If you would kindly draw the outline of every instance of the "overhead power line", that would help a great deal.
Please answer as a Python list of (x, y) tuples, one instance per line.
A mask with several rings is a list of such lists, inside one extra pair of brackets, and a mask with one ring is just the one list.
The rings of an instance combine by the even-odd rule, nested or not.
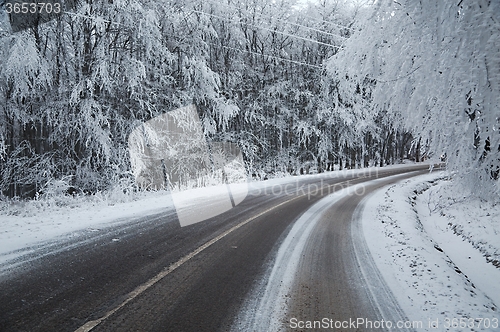
[[(303, 66), (305, 66), (317, 69), (323, 69), (323, 67), (306, 63), (285, 58), (269, 55), (251, 51), (245, 50), (240, 49), (228, 46), (224, 46), (218, 45), (214, 43), (208, 43), (210, 44), (219, 47), (245, 53), (252, 54), (260, 56), (265, 56), (265, 57), (287, 62)], [(119, 25), (124, 27), (133, 28), (118, 22), (115, 22), (98, 17), (80, 14), (69, 12), (64, 13), (77, 17), (102, 21), (107, 23)]]
[[(266, 15), (261, 13), (255, 13), (258, 16), (269, 19), (278, 21), (287, 24), (295, 26), (309, 30), (327, 35), (340, 38), (342, 39), (346, 39), (348, 38), (342, 36), (318, 29), (311, 27), (303, 25), (283, 19), (276, 18), (270, 15)], [(248, 10), (226, 4), (221, 3), (214, 0), (208, 0), (208, 2), (210, 2), (218, 6), (222, 5), (224, 7), (235, 10), (239, 11), (243, 11), (247, 13), (247, 15), (254, 15), (254, 13), (248, 13), (250, 12)]]
[(342, 47), (322, 42), (312, 39), (296, 35), (283, 32), (262, 27), (249, 23), (243, 22), (239, 20), (236, 22), (232, 19), (223, 17), (218, 15), (208, 13), (201, 11), (196, 10), (192, 10), (192, 12), (200, 14), (218, 18), (229, 22), (235, 24), (243, 24), (247, 26), (267, 31), (273, 33), (275, 33), (290, 37), (299, 39), (326, 46), (339, 49), (342, 49)]
[(215, 45), (217, 44), (210, 43), (210, 44), (227, 49), (234, 50), (240, 52), (252, 54), (260, 56), (263, 56), (274, 59), (291, 63), (299, 65), (306, 66), (318, 69), (323, 69), (323, 67), (293, 60), (275, 56), (260, 53), (236, 48), (227, 46)]
[[(345, 29), (353, 31), (357, 30), (356, 29), (348, 27), (335, 23), (319, 19), (319, 20), (312, 17), (313, 16), (307, 15), (303, 15), (304, 17), (309, 18), (309, 19), (318, 23), (326, 23), (326, 24), (335, 26), (339, 28)], [(345, 38), (347, 37), (342, 37)]]
[[(208, 13), (201, 11), (196, 10), (192, 10), (191, 13), (198, 13), (204, 15), (215, 17), (229, 22), (235, 24), (242, 24), (259, 29), (261, 29), (273, 33), (275, 33), (290, 37), (299, 39), (317, 44), (335, 48), (338, 49), (343, 49), (342, 47), (322, 42), (312, 39), (296, 35), (274, 30), (267, 28), (244, 22), (238, 20), (238, 22), (234, 22), (234, 20), (217, 15)], [(71, 16), (89, 19), (117, 25), (131, 29), (133, 29), (133, 27), (126, 25), (122, 23), (109, 20), (96, 16), (91, 16), (77, 13), (69, 12), (63, 12)], [(296, 62), (285, 58), (274, 57), (277, 59), (290, 62)], [(302, 64), (320, 68), (320, 67), (303, 63), (299, 63)], [(245, 52), (252, 52), (250, 51), (242, 51)]]
[[(335, 23), (328, 21), (323, 20), (314, 18), (311, 16), (302, 14), (302, 16), (303, 16), (319, 23), (325, 23), (329, 25), (333, 25), (338, 27), (341, 28), (351, 30), (355, 30), (355, 29), (348, 27)], [(227, 8), (231, 8), (237, 10), (243, 10), (248, 13), (249, 11), (245, 9), (227, 4), (219, 2), (215, 0), (206, 0), (218, 6), (222, 5)], [(256, 13), (255, 12), (256, 15), (275, 19), (273, 17), (273, 16), (260, 13)], [(296, 24), (294, 23), (286, 20), (278, 19), (277, 20), (283, 21), (290, 24)], [(254, 13), (250, 13), (250, 15), (253, 15)], [(321, 31), (323, 30), (318, 30)]]

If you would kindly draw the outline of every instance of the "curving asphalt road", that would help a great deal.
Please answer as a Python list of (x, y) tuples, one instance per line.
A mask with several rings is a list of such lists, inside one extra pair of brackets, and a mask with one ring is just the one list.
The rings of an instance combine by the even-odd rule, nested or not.
[[(330, 193), (351, 185), (366, 184), (364, 194), (343, 197), (322, 210), (304, 243), (301, 258), (296, 261), (285, 314), (281, 319), (279, 329), (290, 330), (290, 318), (313, 319), (328, 317), (338, 320), (359, 317), (378, 319), (392, 315), (394, 319), (403, 317), (392, 300), (391, 295), (371, 264), (354, 216), (359, 202), (372, 191), (395, 180), (392, 176), (403, 173), (406, 178), (428, 172), (429, 165), (414, 165), (403, 168), (380, 170), (376, 173), (337, 177), (315, 176), (291, 180), (286, 193), (251, 191), (242, 203), (225, 213), (204, 222), (181, 228), (172, 209), (151, 217), (133, 220), (122, 226), (85, 234), (81, 238), (40, 246), (38, 252), (17, 262), (15, 268), (5, 269), (0, 273), (0, 331), (202, 331), (261, 330), (255, 323), (263, 313), (255, 307), (259, 301), (250, 301), (269, 280), (269, 273), (276, 264), (278, 254), (284, 243), (292, 243), (289, 235), (297, 221), (305, 221), (304, 213)], [(253, 316), (253, 323), (240, 322), (242, 316)], [(395, 305), (384, 310), (379, 303)]]

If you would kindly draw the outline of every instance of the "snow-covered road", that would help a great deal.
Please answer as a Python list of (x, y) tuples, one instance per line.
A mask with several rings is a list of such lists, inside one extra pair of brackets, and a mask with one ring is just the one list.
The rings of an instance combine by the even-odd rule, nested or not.
[[(254, 282), (258, 280), (277, 252), (277, 248), (299, 217), (323, 197), (333, 192), (380, 177), (385, 177), (418, 169), (426, 172), (426, 164), (379, 169), (350, 171), (268, 181), (263, 185), (250, 188), (247, 198), (233, 209), (204, 222), (182, 227), (167, 205), (162, 212), (151, 215), (147, 212), (131, 219), (126, 219), (124, 205), (70, 208), (65, 211), (77, 211), (65, 215), (63, 206), (50, 214), (62, 217), (70, 216), (70, 230), (79, 228), (70, 239), (64, 234), (57, 237), (47, 236), (46, 242), (34, 242), (33, 237), (24, 242), (31, 254), (20, 255), (14, 250), (4, 252), (5, 256), (18, 254), (17, 259), (5, 261), (0, 286), (3, 290), (0, 301), (0, 326), (8, 330), (46, 331), (51, 330), (74, 330), (98, 323), (98, 330), (136, 329), (145, 331), (158, 329), (191, 331), (203, 324), (207, 331), (229, 328)], [(4, 236), (23, 238), (23, 232), (35, 234), (31, 221), (50, 230), (49, 224), (65, 227), (60, 217), (58, 223), (45, 216), (48, 226), (39, 220), (40, 214), (26, 217), (9, 216), (6, 221)], [(209, 195), (194, 196), (198, 191), (187, 192), (186, 198), (199, 205), (217, 195), (217, 188), (211, 188)], [(89, 222), (84, 216), (97, 218), (116, 209), (123, 220)], [(37, 232), (41, 237), (52, 232)]]
[[(139, 299), (134, 297), (101, 329), (114, 329), (117, 322), (146, 330), (162, 326), (198, 326), (201, 320), (212, 327), (223, 326), (234, 329), (308, 330), (306, 324), (318, 321), (334, 330), (343, 330), (354, 325), (407, 322), (412, 330), (442, 330), (448, 323), (454, 331), (454, 324), (468, 324), (476, 330), (488, 330), (495, 326), (498, 318), (498, 245), (498, 207), (461, 197), (451, 189), (444, 173), (438, 172), (409, 179), (401, 180), (411, 174), (390, 176), (409, 166), (402, 165), (378, 170), (357, 170), (273, 180), (249, 184), (249, 196), (241, 205), (212, 220), (181, 228), (176, 221), (174, 207), (167, 194), (155, 194), (145, 199), (110, 205), (106, 202), (57, 207), (49, 212), (32, 209), (28, 215), (3, 215), (0, 227), (0, 280), (7, 291), (2, 302), (21, 306), (14, 311), (5, 306), (3, 321), (20, 315), (26, 319), (26, 312), (43, 298), (42, 305), (51, 317), (44, 326), (80, 326), (103, 314), (101, 309), (95, 311), (96, 303), (106, 308), (128, 293), (147, 285)], [(187, 191), (178, 196), (185, 201), (184, 208), (206, 204), (224, 192), (224, 187)], [(178, 259), (183, 267), (166, 276), (161, 270)], [(78, 294), (78, 300), (68, 307), (66, 292)], [(19, 297), (32, 283), (46, 286)], [(69, 324), (64, 318), (66, 313), (80, 317)], [(204, 303), (208, 298), (214, 300), (209, 311)], [(30, 316), (32, 327), (40, 323), (35, 316)], [(163, 311), (146, 310), (151, 303)], [(157, 295), (166, 293), (173, 302)], [(161, 282), (151, 283), (160, 274)], [(194, 317), (189, 311), (201, 310)], [(38, 299), (26, 302), (33, 295)], [(226, 313), (228, 302), (232, 310)]]
[[(358, 215), (358, 207), (363, 198), (386, 184), (417, 175), (417, 171), (362, 182), (335, 192), (323, 198), (302, 214), (287, 234), (266, 274), (255, 285), (233, 326), (233, 331), (282, 331), (298, 329), (302, 330), (326, 328), (332, 330), (344, 330), (354, 327), (361, 330), (369, 330), (368, 322), (406, 322), (407, 318), (378, 271), (359, 232), (361, 228), (352, 226)], [(398, 328), (402, 331), (412, 329)]]
[[(132, 197), (121, 195), (114, 197), (104, 197), (98, 194), (91, 198), (83, 197), (68, 197), (37, 201), (20, 202), (11, 206), (4, 206), (0, 213), (0, 274), (2, 269), (10, 266), (21, 258), (36, 255), (45, 248), (55, 244), (59, 245), (69, 240), (80, 241), (114, 227), (123, 227), (137, 220), (160, 213), (175, 214), (175, 208), (170, 195), (166, 192), (152, 192)], [(360, 174), (374, 174), (381, 170), (396, 170), (406, 167), (406, 165), (394, 165), (389, 167), (338, 171), (314, 175), (279, 178), (266, 181), (248, 183), (250, 192), (264, 193), (266, 195), (283, 194), (287, 184), (300, 182), (304, 180), (314, 180), (322, 177), (339, 178)], [(178, 194), (178, 199), (183, 202), (183, 207), (187, 210), (194, 206), (202, 206), (211, 200), (216, 199), (227, 192), (224, 186), (187, 190)]]

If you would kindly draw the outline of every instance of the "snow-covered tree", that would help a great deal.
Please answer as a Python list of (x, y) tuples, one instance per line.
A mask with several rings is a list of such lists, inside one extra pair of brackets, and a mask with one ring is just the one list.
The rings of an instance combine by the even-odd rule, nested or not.
[[(248, 2), (204, 0), (158, 2), (144, 0), (96, 1), (79, 1), (74, 10), (43, 24), (37, 24), (21, 32), (2, 34), (0, 78), (0, 165), (1, 169), (0, 188), (4, 194), (26, 196), (41, 192), (54, 179), (62, 179), (78, 191), (93, 192), (132, 180), (127, 141), (130, 133), (144, 123), (169, 111), (194, 103), (210, 143), (231, 142), (240, 145), (247, 168), (254, 175), (308, 172), (311, 168), (332, 169), (335, 162), (348, 167), (360, 166), (360, 155), (369, 160), (375, 153), (360, 142), (367, 137), (365, 131), (352, 127), (358, 117), (335, 109), (323, 92), (329, 84), (323, 69), (324, 60), (336, 54), (351, 34), (360, 9), (351, 7), (352, 1), (323, 1), (305, 7), (292, 0), (276, 1), (253, 0)], [(365, 118), (365, 128), (374, 127), (372, 117)], [(354, 111), (362, 115), (361, 108)]]
[(496, 1), (388, 1), (382, 0), (373, 2), (372, 10), (357, 27), (358, 31), (345, 43), (345, 49), (330, 60), (328, 67), (331, 76), (347, 77), (339, 81), (342, 91), (338, 94), (346, 98), (353, 98), (354, 87), (359, 85), (363, 89), (369, 89), (371, 95), (366, 112), (372, 118), (381, 116), (396, 129), (406, 129), (412, 133), (416, 142), (427, 142), (429, 154), (436, 156), (446, 154), (449, 167), (459, 172), (477, 194), (488, 195), (494, 190), (498, 193), (498, 186), (500, 166), (500, 136), (498, 132), (500, 111), (500, 28), (499, 23), (500, 3)]

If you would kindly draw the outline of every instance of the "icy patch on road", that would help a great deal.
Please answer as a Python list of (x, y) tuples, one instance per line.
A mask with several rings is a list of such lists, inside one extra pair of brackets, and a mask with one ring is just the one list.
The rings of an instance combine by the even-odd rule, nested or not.
[(450, 328), (454, 331), (491, 330), (492, 325), (488, 328), (480, 319), (500, 319), (498, 308), (500, 304), (500, 269), (495, 267), (498, 257), (500, 242), (500, 207), (459, 195), (451, 184), (442, 175), (431, 174), (407, 180), (384, 188), (367, 200), (363, 214), (363, 228), (367, 243), (377, 266), (410, 320), (424, 322), (421, 330), (436, 331), (428, 323), (438, 321), (438, 330), (445, 330), (446, 319), (459, 323), (461, 318), (470, 325), (465, 328)]

